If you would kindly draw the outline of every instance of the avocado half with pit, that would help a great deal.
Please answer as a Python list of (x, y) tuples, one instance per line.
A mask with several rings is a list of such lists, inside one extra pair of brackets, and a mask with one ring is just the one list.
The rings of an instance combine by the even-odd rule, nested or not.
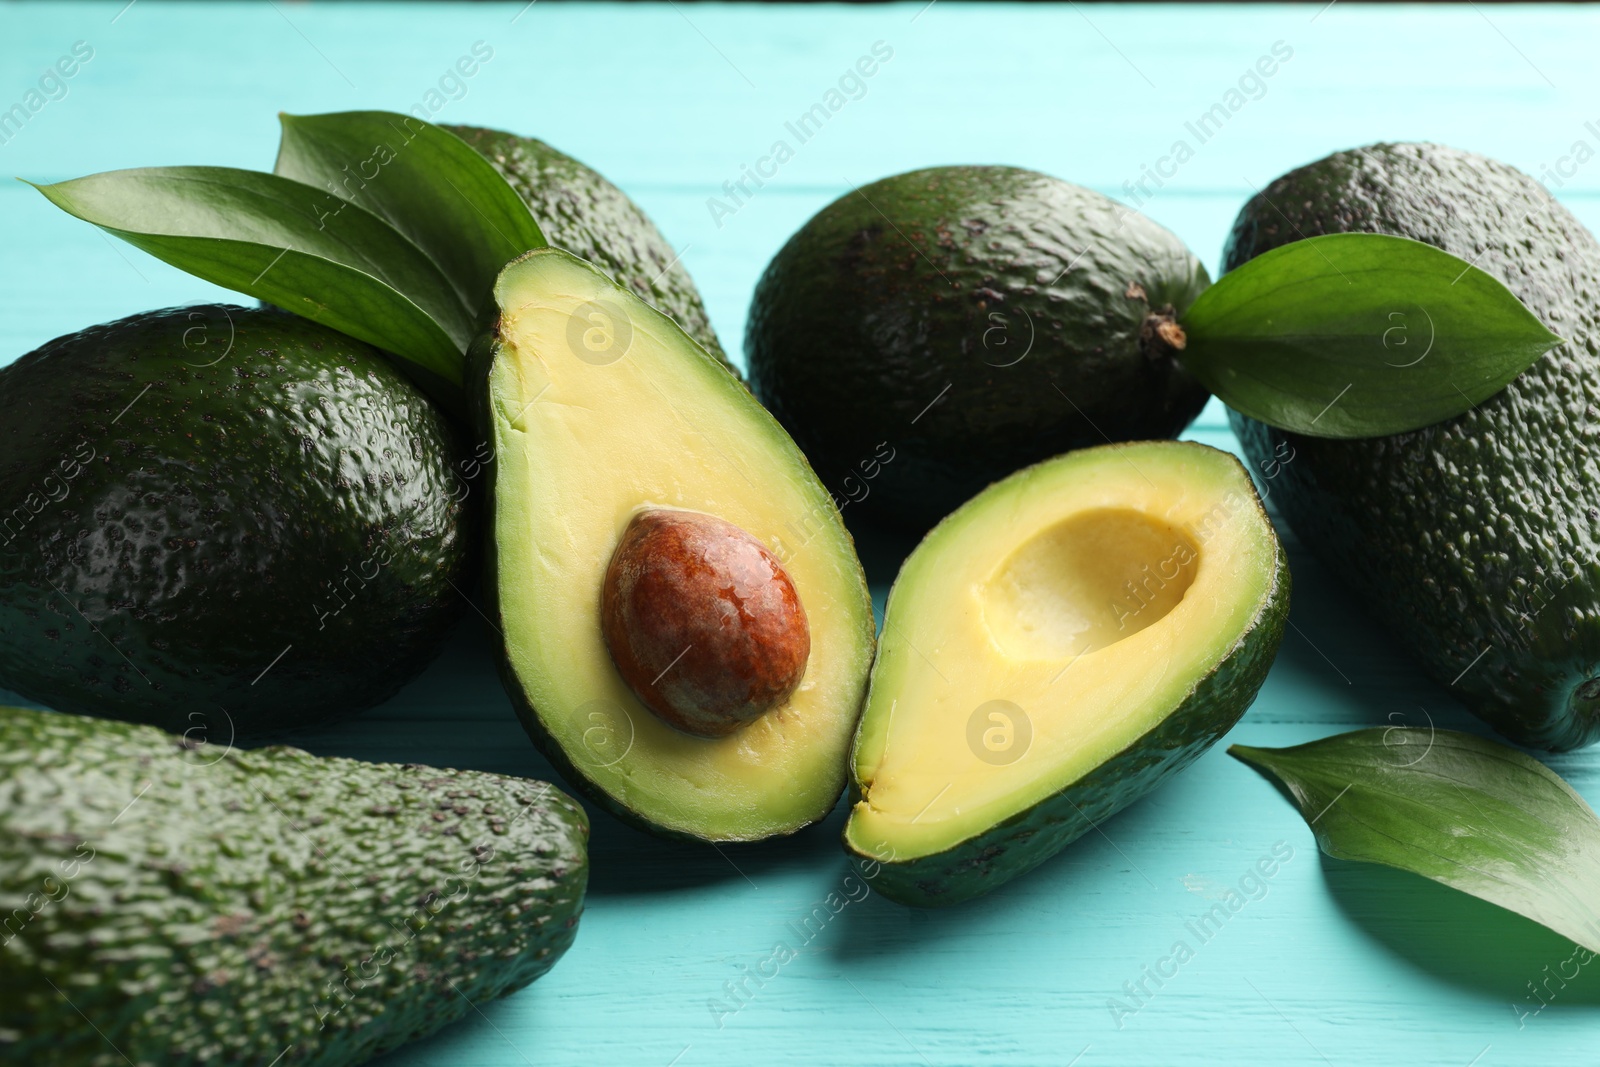
[(1284, 552), (1242, 465), (1224, 452), (1194, 443), (1145, 442), (1080, 450), (1023, 470), (982, 492), (939, 524), (908, 558), (889, 596), (882, 644), (853, 753), (856, 801), (843, 834), (846, 850), (880, 893), (903, 903), (933, 907), (973, 898), (1032, 868), (1193, 761), (1237, 722), (1256, 695), (1277, 652), (1288, 611), (1289, 579)]
[(479, 421), (494, 451), (487, 561), (494, 620), (503, 637), (502, 679), (531, 737), (575, 786), (611, 811), (653, 832), (716, 842), (754, 840), (796, 830), (827, 815), (841, 793), (874, 648), (874, 623), (863, 572), (836, 507), (793, 442), (730, 372), (664, 315), (591, 265), (559, 249), (540, 249), (510, 263), (497, 281), (498, 323), (474, 350)]

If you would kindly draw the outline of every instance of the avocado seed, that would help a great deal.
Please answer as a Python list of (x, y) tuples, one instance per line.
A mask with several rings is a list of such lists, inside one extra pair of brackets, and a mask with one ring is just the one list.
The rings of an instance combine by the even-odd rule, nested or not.
[(608, 566), (600, 595), (604, 639), (619, 673), (644, 705), (669, 724), (699, 737), (724, 737), (787, 699), (803, 676), (810, 649), (809, 624), (795, 587), (779, 560), (749, 533), (722, 519), (699, 512), (657, 509), (638, 512), (626, 528)]

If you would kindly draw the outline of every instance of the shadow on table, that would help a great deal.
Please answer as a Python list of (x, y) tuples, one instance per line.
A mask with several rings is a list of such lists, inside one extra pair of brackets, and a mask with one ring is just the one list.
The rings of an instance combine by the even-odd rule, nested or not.
[(826, 820), (790, 836), (751, 844), (711, 845), (697, 842), (666, 840), (634, 828), (586, 803), (592, 816), (590, 896), (620, 896), (677, 891), (744, 880), (758, 889), (767, 875), (797, 869), (814, 871), (832, 864), (843, 865), (838, 838), (846, 813), (842, 804)]
[[(1034, 869), (976, 898), (944, 907), (926, 908), (900, 905), (875, 892), (837, 918), (842, 931), (830, 940), (828, 953), (842, 963), (864, 962), (895, 956), (938, 956), (954, 945), (1003, 942), (1005, 938), (1036, 937), (1044, 930), (1069, 955), (1086, 926), (1082, 919), (1104, 905), (1122, 913), (1129, 909), (1147, 909), (1149, 914), (1166, 914), (1174, 901), (1188, 896), (1179, 882), (1154, 881), (1146, 871), (1152, 863), (1141, 851), (1173, 830), (1174, 806), (1160, 802), (1160, 791), (1134, 801)], [(1180, 809), (1191, 800), (1178, 802)]]
[(1414, 874), (1380, 865), (1340, 860), (1322, 855), (1322, 866), (1332, 898), (1352, 926), (1385, 950), (1443, 982), (1501, 1003), (1526, 1027), (1541, 1015), (1600, 1006), (1600, 960), (1548, 928), (1500, 907)]
[[(1071, 899), (1072, 866), (1060, 855), (1046, 862), (1045, 869), (1016, 879), (979, 898), (947, 907), (927, 908), (900, 905), (876, 893), (846, 908), (837, 919), (841, 932), (830, 938), (827, 953), (842, 964), (861, 964), (901, 955), (914, 966), (916, 957), (937, 958), (951, 951), (950, 946), (996, 941), (1003, 936), (1016, 936), (1037, 914), (1039, 923), (1048, 922), (1048, 913), (1055, 911), (1059, 921), (1059, 901)], [(1098, 879), (1103, 872), (1085, 869), (1085, 878)], [(1038, 903), (1050, 898), (1058, 904), (1047, 908)], [(1055, 928), (1051, 936), (1071, 936)], [(1041, 891), (1048, 885), (1049, 895)]]
[(846, 510), (848, 526), (874, 595), (875, 602), (881, 613), (882, 603), (904, 560), (917, 545), (920, 539), (919, 535), (873, 523), (850, 513)]

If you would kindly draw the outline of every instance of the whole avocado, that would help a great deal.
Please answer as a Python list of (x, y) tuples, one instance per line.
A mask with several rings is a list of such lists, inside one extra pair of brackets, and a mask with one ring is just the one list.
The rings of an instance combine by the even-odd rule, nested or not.
[(925, 529), (990, 483), (1032, 463), (1072, 449), (1126, 440), (1177, 436), (1203, 406), (1208, 394), (1149, 336), (1182, 313), (1209, 282), (1204, 268), (1177, 237), (1143, 216), (1093, 191), (1029, 170), (999, 166), (944, 166), (889, 177), (841, 197), (805, 224), (771, 260), (753, 296), (745, 348), (752, 388), (802, 447), (829, 488), (853, 509), (913, 529)]
[(587, 879), (587, 821), (581, 807), (546, 783), (475, 772), (314, 757), (295, 749), (226, 750), (141, 726), (0, 707), (0, 1017), (0, 1062), (45, 1067), (193, 1067), (222, 1063), (286, 1067), (349, 1067), (439, 1028), (547, 973), (575, 939)]
[(550, 243), (595, 264), (620, 285), (625, 286), (669, 316), (714, 357), (726, 364), (727, 358), (715, 334), (697, 288), (676, 252), (649, 218), (624, 192), (590, 167), (536, 139), (490, 129), (467, 126), (445, 126), (490, 161), (525, 202)]
[(1244, 206), (1224, 252), (1226, 269), (1296, 239), (1329, 233), (1382, 232), (1424, 241), (1475, 264), (1507, 285), (1549, 329), (1568, 340), (1499, 393), (1460, 417), (1406, 434), (1366, 440), (1325, 440), (1287, 434), (1233, 413), (1233, 426), (1257, 469), (1271, 474), (1271, 498), (1301, 539), (1403, 644), (1427, 673), (1502, 734), (1521, 744), (1559, 751), (1590, 744), (1600, 737), (1600, 312), (1600, 244), (1540, 183), (1508, 166), (1474, 154), (1434, 144), (1379, 144), (1334, 154), (1282, 176)]
[(433, 657), (458, 613), (473, 558), (465, 504), (469, 487), (453, 469), (457, 449), (444, 418), (376, 349), (310, 322), (269, 310), (210, 305), (145, 313), (56, 339), (0, 372), (0, 686), (60, 710), (146, 722), (219, 742), (357, 711), (388, 698)]

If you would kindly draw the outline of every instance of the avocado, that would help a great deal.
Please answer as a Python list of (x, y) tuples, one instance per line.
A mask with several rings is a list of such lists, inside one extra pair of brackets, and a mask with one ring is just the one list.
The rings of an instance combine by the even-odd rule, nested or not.
[[(1272, 481), (1272, 500), (1298, 536), (1432, 677), (1499, 732), (1520, 744), (1559, 752), (1600, 739), (1600, 563), (1594, 546), (1600, 491), (1595, 445), (1600, 389), (1600, 243), (1536, 181), (1511, 167), (1468, 152), (1433, 144), (1379, 144), (1334, 154), (1282, 176), (1243, 206), (1224, 252), (1228, 269), (1290, 241), (1327, 233), (1385, 233), (1424, 241), (1472, 263), (1504, 283), (1549, 329), (1568, 340), (1498, 393), (1460, 417), (1406, 434), (1367, 440), (1325, 440), (1284, 433), (1236, 414), (1230, 417), (1247, 455)], [(1427, 317), (1403, 308), (1395, 324), (1406, 329), (1420, 351), (1427, 341)]]
[(845, 785), (847, 757), (874, 648), (874, 621), (862, 570), (836, 507), (792, 441), (732, 374), (663, 314), (583, 260), (555, 248), (530, 252), (507, 266), (496, 285), (499, 323), (473, 350), (480, 426), (492, 449), (485, 587), (502, 640), (502, 679), (530, 735), (573, 785), (622, 818), (659, 834), (715, 842), (753, 840), (794, 831), (828, 814)]
[(1207, 392), (1173, 360), (1169, 346), (1152, 343), (1209, 283), (1205, 268), (1172, 232), (1100, 194), (1034, 171), (1002, 166), (945, 166), (890, 177), (853, 191), (824, 208), (782, 247), (761, 277), (751, 303), (745, 349), (752, 388), (807, 453), (830, 488), (859, 514), (922, 532), (988, 484), (1029, 464), (1069, 450), (1115, 441), (1177, 436), (1205, 404)]
[(0, 1062), (53, 1067), (242, 1063), (329, 1067), (357, 1064), (444, 1025), (546, 973), (574, 941), (587, 879), (587, 821), (581, 807), (546, 783), (477, 772), (316, 757), (286, 746), (240, 752), (165, 734), (151, 727), (0, 707), (0, 953)]
[(258, 309), (205, 304), (140, 314), (53, 340), (0, 372), (0, 651), (0, 686), (59, 710), (145, 722), (216, 743), (360, 710), (388, 698), (432, 658), (460, 609), (477, 548), (464, 504), (468, 487), (453, 468), (458, 450), (443, 416), (376, 349), (306, 320)]
[(1085, 449), (1022, 470), (984, 491), (940, 523), (909, 556), (889, 595), (882, 643), (853, 751), (854, 803), (843, 835), (846, 850), (879, 892), (904, 904), (938, 907), (974, 898), (1031, 869), (1195, 760), (1234, 725), (1251, 704), (1274, 659), (1287, 617), (1290, 583), (1284, 553), (1246, 472), (1233, 456), (1198, 444), (1160, 441)]
[(680, 257), (645, 212), (617, 187), (593, 169), (537, 139), (480, 127), (444, 126), (490, 161), (528, 206), (549, 243), (569, 251), (601, 268), (607, 275), (673, 318), (699, 345), (720, 361), (727, 362), (695, 285)]

